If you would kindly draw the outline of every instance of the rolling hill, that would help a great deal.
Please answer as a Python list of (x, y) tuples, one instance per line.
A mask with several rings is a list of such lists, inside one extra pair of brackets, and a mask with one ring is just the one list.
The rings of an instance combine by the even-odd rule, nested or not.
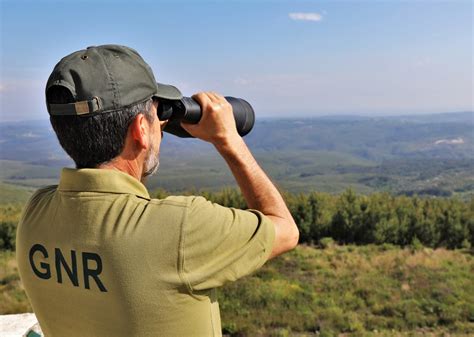
[[(331, 116), (310, 118), (257, 120), (254, 129), (245, 139), (258, 161), (270, 176), (281, 188), (295, 192), (316, 190), (337, 193), (350, 186), (359, 192), (388, 191), (396, 194), (459, 195), (463, 197), (472, 195), (474, 191), (474, 112), (462, 112), (431, 115), (376, 117), (352, 116)], [(61, 166), (74, 166), (60, 147), (48, 120), (0, 123), (0, 181), (11, 189), (21, 185), (23, 190), (57, 182)], [(161, 150), (161, 163), (159, 174), (148, 180), (147, 184), (150, 190), (161, 188), (175, 192), (192, 189), (216, 190), (226, 186), (235, 186), (234, 181), (222, 158), (218, 155), (211, 145), (195, 139), (181, 139), (165, 133)]]

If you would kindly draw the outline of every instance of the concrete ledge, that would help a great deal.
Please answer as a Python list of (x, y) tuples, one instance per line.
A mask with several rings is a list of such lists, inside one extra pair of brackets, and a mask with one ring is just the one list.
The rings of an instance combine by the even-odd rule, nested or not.
[(34, 313), (26, 313), (24, 314), (0, 315), (0, 336), (5, 337), (34, 337), (43, 336), (41, 329), (39, 325), (36, 317)]

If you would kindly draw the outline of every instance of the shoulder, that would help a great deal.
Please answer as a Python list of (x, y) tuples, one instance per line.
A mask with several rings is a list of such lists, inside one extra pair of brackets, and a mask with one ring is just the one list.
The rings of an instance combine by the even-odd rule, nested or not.
[(154, 198), (147, 200), (139, 200), (137, 207), (142, 208), (144, 218), (152, 222), (158, 219), (167, 219), (167, 223), (172, 224), (180, 223), (183, 226), (188, 223), (190, 219), (194, 219), (195, 217), (193, 210), (197, 207), (193, 207), (195, 199), (205, 199), (201, 197), (191, 196), (170, 196), (160, 199)]
[(204, 217), (212, 214), (216, 215), (222, 206), (215, 204), (201, 196), (178, 196), (171, 196), (161, 199), (150, 199), (147, 203), (147, 207), (151, 210), (160, 212), (168, 210), (170, 212), (183, 214), (184, 219)]
[(150, 199), (148, 203), (155, 205), (166, 205), (179, 207), (186, 208), (194, 207), (198, 204), (209, 202), (208, 200), (201, 196), (180, 196), (169, 196), (165, 198), (161, 199)]
[(50, 185), (41, 188), (35, 191), (30, 197), (26, 203), (24, 207), (23, 212), (22, 219), (28, 212), (46, 201), (47, 202), (53, 198), (55, 192), (56, 192), (58, 185)]
[(35, 191), (32, 195), (27, 203), (28, 204), (35, 203), (45, 198), (51, 197), (56, 191), (58, 186), (59, 185), (50, 185), (41, 188)]

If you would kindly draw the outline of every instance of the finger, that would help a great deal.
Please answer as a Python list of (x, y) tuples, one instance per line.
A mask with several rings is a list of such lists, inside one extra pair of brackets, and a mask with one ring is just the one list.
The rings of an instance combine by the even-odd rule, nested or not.
[(193, 95), (192, 98), (196, 101), (197, 101), (200, 106), (201, 106), (204, 111), (208, 105), (212, 105), (212, 101), (210, 95), (209, 97), (208, 93), (203, 92), (199, 92), (199, 93)]
[(163, 130), (167, 125), (169, 121), (170, 120), (165, 120), (163, 121), (159, 121), (161, 130)]
[(214, 107), (218, 107), (222, 103), (219, 99), (215, 94), (214, 92), (207, 92), (208, 95), (212, 103), (213, 108)]
[(223, 104), (227, 103), (227, 100), (221, 95), (215, 92), (211, 92), (211, 93), (213, 97), (213, 101), (219, 104), (219, 105), (223, 105)]
[(215, 92), (211, 91), (207, 92), (207, 93), (213, 102), (217, 102), (218, 100), (218, 98)]
[(222, 109), (226, 101), (225, 100), (221, 100), (216, 94), (215, 92), (210, 91), (208, 92), (204, 92), (204, 93), (209, 99), (209, 112), (213, 113), (211, 112), (217, 111)]
[(215, 96), (217, 100), (218, 98), (220, 108), (227, 108), (231, 105), (230, 104), (225, 97), (220, 94), (216, 93), (214, 93), (214, 97)]
[(213, 101), (215, 105), (215, 108), (219, 110), (222, 109), (226, 108), (229, 104), (227, 100), (221, 95), (215, 92), (211, 92), (213, 97)]
[(227, 101), (224, 96), (216, 92), (213, 92), (214, 97), (220, 101), (221, 102), (227, 102)]

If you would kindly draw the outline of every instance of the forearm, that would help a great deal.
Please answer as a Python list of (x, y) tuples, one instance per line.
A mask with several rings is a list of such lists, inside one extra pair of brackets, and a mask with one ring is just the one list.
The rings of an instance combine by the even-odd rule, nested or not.
[(232, 142), (232, 144), (226, 143), (215, 145), (218, 151), (226, 161), (236, 180), (246, 201), (249, 208), (256, 209), (269, 216), (278, 217), (294, 223), (291, 215), (282, 197), (274, 185), (265, 173), (260, 167), (249, 150), (242, 138), (239, 137)]
[(275, 241), (271, 252), (268, 259), (270, 259), (292, 249), (298, 244), (299, 232), (295, 223), (283, 199), (277, 189), (257, 163), (250, 151), (241, 137), (236, 137), (230, 142), (220, 142), (214, 143), (219, 152), (226, 161), (234, 176), (240, 188), (249, 208), (259, 210), (273, 222), (275, 227)]

